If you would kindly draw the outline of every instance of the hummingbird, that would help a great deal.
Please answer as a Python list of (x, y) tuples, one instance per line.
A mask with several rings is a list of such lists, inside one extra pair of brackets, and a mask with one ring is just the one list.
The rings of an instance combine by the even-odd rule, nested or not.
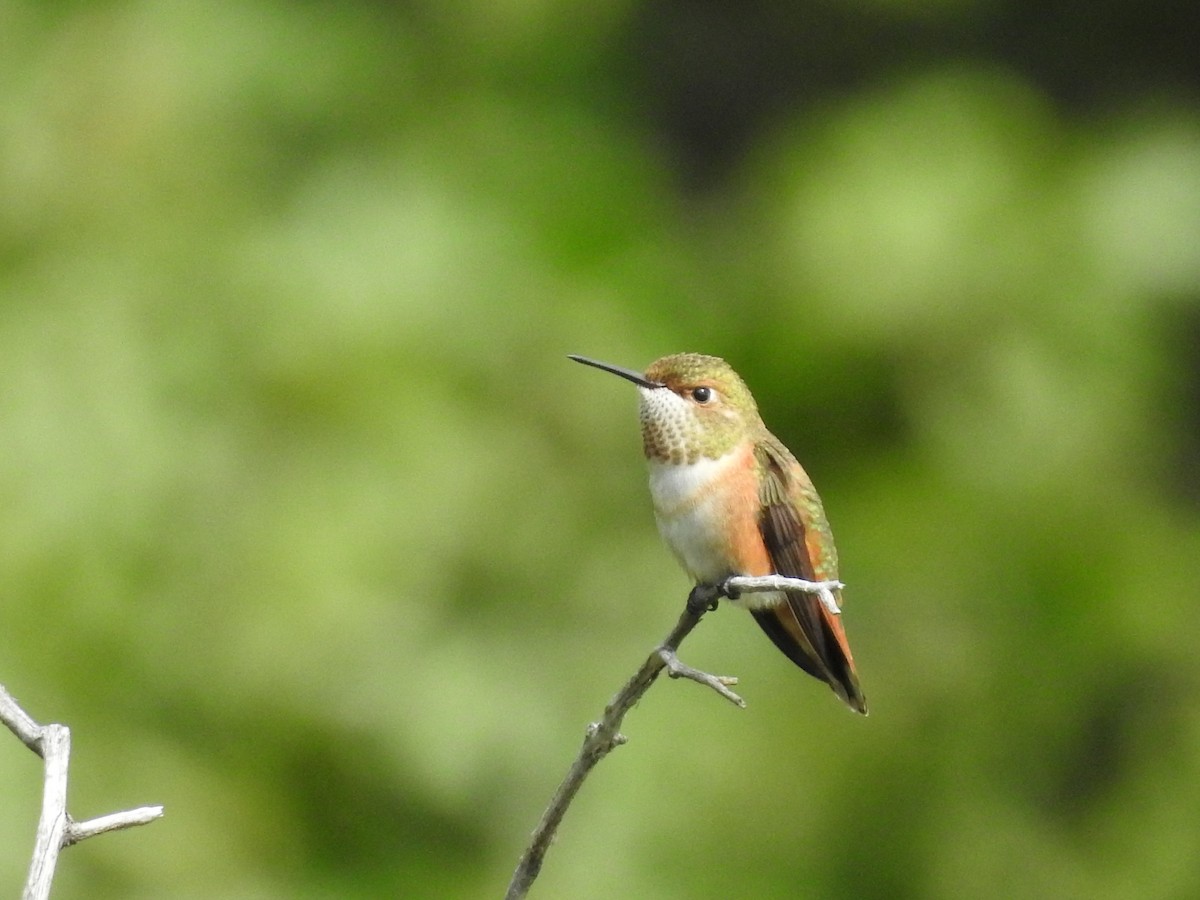
[[(569, 359), (612, 373), (637, 385), (640, 401), (640, 423), (655, 517), (660, 535), (696, 585), (720, 586), (728, 576), (778, 574), (814, 581), (838, 580), (838, 554), (823, 506), (811, 480), (792, 453), (765, 427), (747, 384), (724, 359), (693, 352), (662, 356), (643, 373), (572, 354)], [(827, 683), (852, 710), (867, 715), (867, 706), (840, 618), (823, 605), (817, 595), (808, 592), (782, 591), (749, 594), (732, 602), (749, 610), (762, 630), (787, 657), (807, 673)], [(835, 602), (841, 607), (840, 589), (833, 591)]]

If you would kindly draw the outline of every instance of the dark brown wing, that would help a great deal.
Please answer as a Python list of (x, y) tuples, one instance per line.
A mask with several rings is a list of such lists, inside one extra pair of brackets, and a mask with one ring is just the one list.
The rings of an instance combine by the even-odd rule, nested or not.
[[(812, 580), (837, 579), (836, 554), (821, 503), (806, 474), (781, 444), (767, 441), (757, 449), (760, 470), (761, 534), (776, 574)], [(786, 603), (752, 610), (755, 619), (780, 650), (805, 671), (829, 684), (836, 694), (853, 709), (866, 715), (867, 709), (840, 618), (827, 610), (815, 594), (788, 591)]]

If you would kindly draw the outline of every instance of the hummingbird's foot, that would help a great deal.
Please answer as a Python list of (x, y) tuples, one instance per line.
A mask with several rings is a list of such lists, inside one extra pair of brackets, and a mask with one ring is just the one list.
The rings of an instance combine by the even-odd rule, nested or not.
[(698, 616), (708, 611), (713, 611), (717, 609), (719, 598), (723, 595), (728, 596), (721, 585), (701, 584), (697, 583), (689, 594), (687, 601), (687, 609), (693, 615)]
[(733, 676), (720, 676), (707, 673), (689, 666), (681, 662), (674, 651), (665, 647), (660, 647), (658, 653), (671, 678), (685, 678), (709, 687), (736, 705), (743, 708), (746, 706), (745, 701), (730, 689), (730, 685), (737, 685), (738, 679)]
[(729, 576), (716, 587), (720, 594), (732, 601), (736, 601), (741, 597), (741, 592), (738, 588), (731, 586), (730, 582), (735, 576)]

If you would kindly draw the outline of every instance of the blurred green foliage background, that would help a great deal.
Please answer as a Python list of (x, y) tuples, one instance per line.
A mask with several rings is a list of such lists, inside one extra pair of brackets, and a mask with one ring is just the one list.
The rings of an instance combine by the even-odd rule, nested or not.
[[(688, 683), (661, 682), (625, 723), (630, 742), (599, 767), (568, 816), (533, 897), (784, 898), (1192, 897), (1200, 895), (1200, 629), (1200, 30), (1195, 9), (1165, 2), (820, 0), (815, 2), (167, 2), (0, 3), (0, 678), (36, 718), (73, 727), (72, 811), (79, 817), (163, 802), (164, 821), (67, 850), (56, 883), (56, 898), (499, 897), (526, 839), (593, 717), (673, 622), (689, 587), (653, 531), (631, 387), (568, 363), (569, 351), (639, 368), (661, 354), (691, 349), (727, 357), (754, 389), (767, 422), (805, 463), (824, 495), (843, 556), (848, 630), (874, 714), (862, 721), (778, 654), (742, 612), (718, 610), (683, 647), (688, 663), (740, 676), (745, 712)], [(15, 896), (27, 868), (40, 794), (39, 761), (13, 739), (0, 741), (0, 895)]]

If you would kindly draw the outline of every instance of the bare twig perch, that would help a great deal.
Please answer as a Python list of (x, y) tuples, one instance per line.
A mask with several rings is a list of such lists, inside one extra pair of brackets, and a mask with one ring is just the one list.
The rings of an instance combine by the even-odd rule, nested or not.
[(43, 803), (31, 865), (22, 900), (46, 900), (49, 896), (59, 852), (62, 848), (99, 834), (147, 823), (163, 816), (162, 806), (144, 807), (108, 815), (80, 823), (73, 822), (66, 809), (67, 778), (70, 748), (70, 732), (66, 726), (55, 724), (40, 726), (20, 707), (12, 696), (0, 684), (0, 720), (28, 747), (43, 758), (45, 764)]
[(540, 871), (545, 855), (566, 812), (585, 779), (595, 765), (616, 747), (628, 740), (619, 730), (625, 715), (642, 697), (665, 667), (672, 677), (682, 677), (704, 684), (740, 707), (746, 704), (730, 687), (738, 682), (734, 677), (711, 675), (681, 663), (676, 654), (680, 643), (696, 626), (706, 611), (715, 608), (717, 599), (745, 593), (797, 590), (816, 593), (831, 612), (839, 612), (832, 591), (843, 586), (840, 582), (811, 582), (799, 579), (773, 575), (760, 577), (731, 577), (719, 586), (697, 585), (689, 596), (685, 609), (675, 627), (607, 706), (600, 721), (589, 725), (580, 752), (551, 800), (518, 864), (507, 891), (506, 900), (523, 900)]

